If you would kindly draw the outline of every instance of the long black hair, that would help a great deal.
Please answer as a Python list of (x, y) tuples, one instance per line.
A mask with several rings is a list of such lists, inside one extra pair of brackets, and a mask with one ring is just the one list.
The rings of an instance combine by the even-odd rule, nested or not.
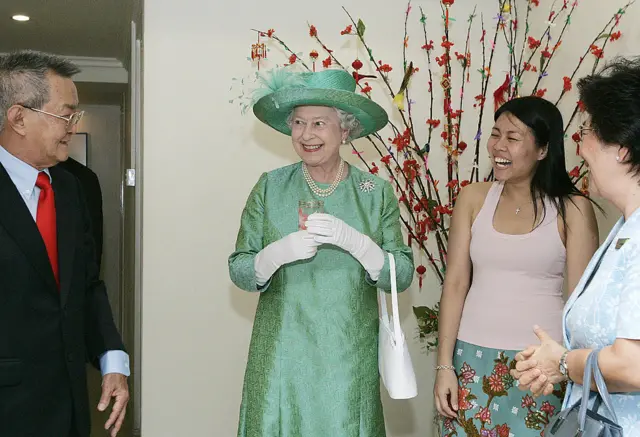
[(542, 223), (546, 214), (545, 202), (541, 202), (543, 209), (540, 222), (538, 222), (538, 212), (537, 199), (543, 200), (546, 196), (554, 204), (560, 215), (566, 231), (567, 227), (566, 216), (566, 201), (570, 200), (573, 204), (572, 196), (582, 196), (594, 202), (585, 195), (575, 186), (566, 170), (564, 136), (564, 128), (562, 115), (556, 106), (547, 100), (536, 96), (523, 96), (506, 102), (495, 113), (494, 120), (498, 119), (502, 114), (509, 114), (515, 117), (531, 129), (537, 148), (547, 147), (547, 154), (536, 166), (530, 187), (530, 191), (534, 210), (534, 223)]

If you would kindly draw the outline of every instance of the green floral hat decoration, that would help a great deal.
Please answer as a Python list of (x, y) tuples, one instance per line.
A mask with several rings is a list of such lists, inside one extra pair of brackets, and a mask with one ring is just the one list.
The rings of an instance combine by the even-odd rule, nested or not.
[(258, 119), (278, 131), (291, 136), (291, 129), (287, 124), (287, 119), (296, 106), (321, 106), (334, 107), (352, 114), (357, 118), (362, 129), (354, 139), (366, 136), (383, 128), (388, 122), (388, 116), (385, 110), (372, 100), (356, 93), (356, 81), (347, 71), (339, 69), (329, 69), (317, 72), (292, 72), (287, 68), (283, 67), (272, 70), (266, 75), (259, 76), (263, 86), (255, 91), (253, 96), (254, 102), (253, 111)]

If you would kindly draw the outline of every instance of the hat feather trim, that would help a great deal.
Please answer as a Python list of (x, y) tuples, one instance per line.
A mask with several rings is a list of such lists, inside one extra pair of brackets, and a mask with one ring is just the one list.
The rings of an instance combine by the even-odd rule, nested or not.
[(286, 88), (302, 88), (307, 86), (307, 83), (303, 75), (294, 72), (290, 72), (288, 68), (276, 68), (259, 75), (258, 79), (259, 85), (252, 93), (252, 104), (255, 104), (260, 98)]

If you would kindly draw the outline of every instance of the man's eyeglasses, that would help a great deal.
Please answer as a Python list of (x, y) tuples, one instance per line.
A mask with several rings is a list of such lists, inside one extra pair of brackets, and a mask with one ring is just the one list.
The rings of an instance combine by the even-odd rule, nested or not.
[(51, 113), (38, 109), (27, 106), (21, 105), (25, 108), (35, 112), (44, 114), (53, 117), (66, 121), (66, 128), (69, 129), (74, 126), (77, 125), (82, 118), (85, 111), (76, 112), (68, 116), (62, 116)]

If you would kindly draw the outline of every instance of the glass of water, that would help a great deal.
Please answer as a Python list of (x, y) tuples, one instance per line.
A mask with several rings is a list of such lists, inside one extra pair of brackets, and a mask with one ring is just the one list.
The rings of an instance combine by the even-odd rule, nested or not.
[(321, 200), (300, 200), (298, 204), (298, 224), (299, 230), (306, 230), (305, 222), (310, 214), (317, 213), (324, 213), (324, 202)]

